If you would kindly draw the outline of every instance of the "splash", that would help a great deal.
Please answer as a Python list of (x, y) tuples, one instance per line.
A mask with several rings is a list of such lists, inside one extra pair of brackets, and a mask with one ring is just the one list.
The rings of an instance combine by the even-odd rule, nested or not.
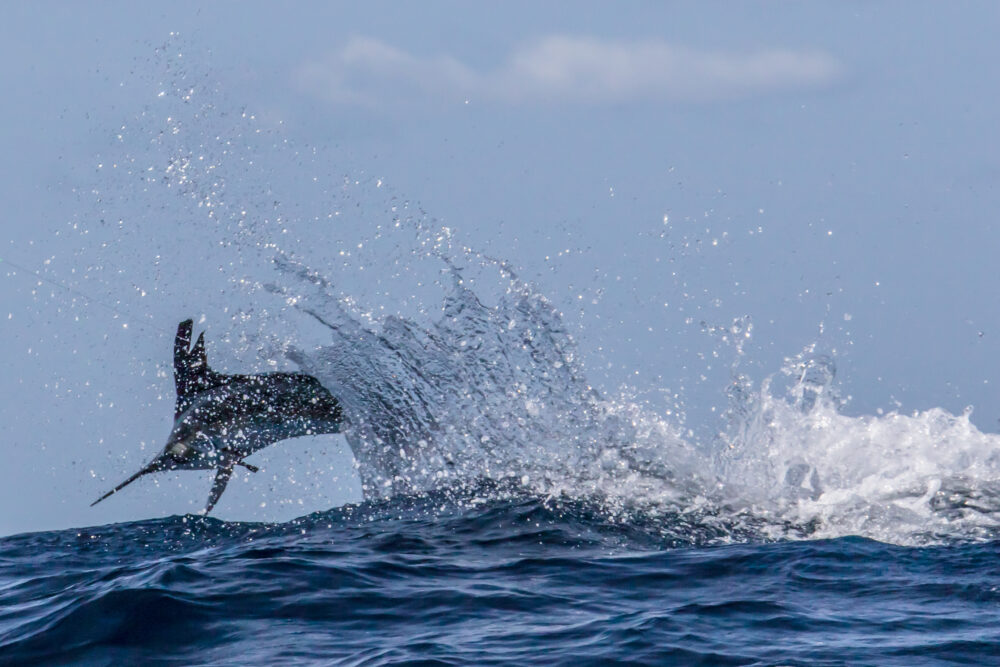
[[(596, 502), (609, 517), (625, 522), (636, 516), (718, 523), (735, 537), (745, 525), (769, 537), (862, 535), (899, 543), (994, 536), (1000, 507), (1000, 437), (978, 431), (968, 417), (939, 410), (848, 417), (836, 392), (834, 358), (809, 347), (758, 383), (740, 369), (753, 328), (749, 316), (720, 327), (704, 327), (734, 356), (723, 435), (715, 439), (697, 437), (678, 414), (643, 403), (628, 386), (612, 397), (589, 384), (585, 365), (557, 307), (510, 264), (459, 244), (456, 233), (383, 187), (382, 181), (304, 173), (332, 160), (312, 148), (294, 146), (247, 111), (229, 112), (221, 92), (186, 68), (168, 69), (154, 101), (119, 136), (109, 192), (95, 190), (101, 215), (119, 222), (93, 235), (90, 272), (121, 264), (130, 268), (104, 272), (109, 291), (127, 300), (128, 284), (151, 286), (148, 293), (186, 303), (196, 288), (200, 299), (222, 301), (251, 353), (264, 369), (291, 362), (319, 378), (342, 402), (351, 425), (347, 435), (367, 499), (374, 500), (514, 483), (540, 497)], [(313, 344), (305, 332), (318, 326), (322, 334)], [(176, 224), (162, 225), (165, 212)]]
[[(765, 379), (757, 390), (735, 363), (727, 430), (718, 443), (698, 443), (675, 422), (633, 399), (604, 397), (588, 384), (573, 342), (554, 307), (503, 262), (493, 264), (505, 294), (494, 306), (484, 305), (450, 260), (442, 259), (452, 279), (439, 319), (426, 327), (393, 315), (363, 325), (323, 276), (283, 256), (276, 263), (285, 284), (269, 287), (327, 328), (333, 342), (312, 350), (290, 349), (287, 355), (343, 398), (353, 425), (349, 438), (368, 498), (385, 498), (481, 484), (483, 480), (515, 480), (541, 497), (594, 500), (618, 518), (685, 517), (728, 525), (732, 534), (748, 529), (770, 538), (865, 536), (896, 543), (922, 543), (954, 538), (994, 537), (1000, 510), (1000, 437), (979, 432), (969, 421), (969, 412), (955, 416), (939, 408), (907, 415), (846, 416), (835, 386), (836, 362), (811, 346), (788, 360), (780, 372)], [(740, 356), (752, 328), (745, 317), (724, 330)], [(483, 268), (495, 261), (480, 257)]]
[[(351, 425), (348, 437), (361, 471), (363, 487), (369, 497), (430, 491), (444, 485), (514, 478), (542, 495), (606, 492), (641, 469), (656, 470), (661, 493), (676, 494), (675, 481), (685, 474), (693, 478), (697, 453), (664, 423), (647, 421), (627, 407), (605, 400), (587, 382), (572, 339), (551, 303), (518, 277), (508, 264), (480, 256), (481, 268), (493, 267), (504, 289), (497, 305), (487, 307), (465, 283), (460, 270), (443, 257), (452, 281), (439, 319), (424, 327), (398, 316), (387, 316), (370, 329), (352, 315), (321, 275), (282, 256), (276, 264), (287, 284), (269, 287), (327, 328), (334, 342), (311, 351), (293, 349), (287, 354), (343, 400)], [(658, 452), (644, 451), (644, 443), (656, 441)]]
[(834, 388), (835, 368), (833, 360), (809, 347), (787, 360), (779, 375), (766, 378), (757, 392), (748, 389), (745, 377), (737, 391), (731, 392), (730, 428), (718, 472), (729, 496), (762, 515), (778, 517), (794, 523), (813, 522), (816, 536), (862, 535), (890, 542), (924, 542), (946, 537), (995, 537), (1000, 515), (1000, 436), (980, 432), (970, 421), (971, 409), (956, 416), (939, 407), (907, 415), (896, 412), (852, 417), (841, 413), (842, 403)]

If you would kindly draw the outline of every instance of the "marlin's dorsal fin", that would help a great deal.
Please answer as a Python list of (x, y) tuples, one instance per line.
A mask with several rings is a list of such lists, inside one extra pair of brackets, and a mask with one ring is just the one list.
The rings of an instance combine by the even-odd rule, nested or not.
[(191, 339), (193, 327), (193, 320), (189, 319), (179, 323), (175, 339), (174, 352), (174, 375), (176, 391), (176, 401), (175, 416), (179, 416), (191, 402), (191, 398), (207, 384), (206, 379), (208, 371), (207, 359), (205, 351), (203, 333), (200, 337), (192, 350), (191, 345)]
[(226, 384), (231, 377), (211, 371), (208, 365), (203, 331), (192, 348), (191, 343), (193, 320), (189, 319), (179, 323), (175, 340), (174, 353), (174, 372), (176, 392), (175, 418), (185, 411), (193, 401), (196, 394)]

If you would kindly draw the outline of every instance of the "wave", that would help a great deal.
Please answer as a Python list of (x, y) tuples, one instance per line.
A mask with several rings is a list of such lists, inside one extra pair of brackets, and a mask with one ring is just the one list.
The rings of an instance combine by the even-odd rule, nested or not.
[[(919, 633), (905, 645), (915, 656), (948, 640), (962, 641), (970, 626), (983, 629), (983, 643), (966, 649), (982, 656), (995, 649), (988, 612), (996, 597), (989, 575), (1000, 542), (910, 550), (859, 538), (769, 543), (769, 527), (758, 519), (738, 520), (724, 512), (634, 514), (627, 520), (609, 514), (600, 502), (538, 496), (515, 480), (477, 484), (344, 506), (279, 524), (233, 523), (192, 515), (77, 530), (20, 535), (0, 540), (0, 650), (7, 661), (103, 664), (141, 661), (159, 664), (233, 664), (351, 660), (384, 663), (438, 657), (455, 664), (525, 661), (544, 640), (554, 663), (594, 657), (659, 664), (664, 657), (744, 664), (751, 653), (761, 660), (843, 658), (812, 653), (818, 649), (844, 651), (844, 643), (800, 642), (802, 632), (819, 638), (858, 633), (857, 646), (871, 648), (871, 634), (898, 634), (898, 613), (885, 622), (885, 608), (904, 610), (918, 622), (926, 622), (929, 599), (949, 610), (928, 639)], [(857, 605), (851, 618), (831, 625), (828, 606), (838, 596), (886, 603)], [(715, 632), (731, 621), (744, 629), (716, 644)], [(776, 647), (775, 629), (794, 629), (794, 640)], [(785, 527), (810, 537), (813, 526)]]
[[(353, 605), (385, 608), (409, 584), (429, 575), (427, 565), (462, 553), (480, 568), (497, 568), (503, 577), (536, 568), (537, 550), (554, 549), (552, 559), (572, 562), (573, 554), (695, 545), (729, 538), (731, 532), (714, 525), (692, 530), (691, 520), (618, 522), (608, 518), (598, 506), (567, 499), (538, 498), (513, 479), (500, 483), (483, 479), (480, 484), (335, 508), (278, 524), (233, 523), (192, 515), (77, 530), (22, 535), (0, 540), (0, 603), (0, 647), (8, 660), (91, 660), (95, 655), (112, 662), (117, 654), (150, 659), (206, 660), (206, 652), (244, 634), (229, 621), (240, 617), (244, 623), (291, 616), (299, 622), (335, 620), (338, 608), (347, 620), (353, 612), (327, 599), (346, 595)], [(324, 647), (312, 644), (306, 650), (322, 652)], [(454, 600), (441, 603), (459, 609)]]

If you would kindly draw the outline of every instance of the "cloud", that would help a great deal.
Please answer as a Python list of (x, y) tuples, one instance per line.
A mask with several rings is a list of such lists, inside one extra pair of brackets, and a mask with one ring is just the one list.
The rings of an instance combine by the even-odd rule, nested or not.
[(839, 78), (843, 69), (836, 59), (822, 52), (769, 49), (742, 53), (699, 50), (670, 44), (661, 40), (617, 42), (585, 37), (552, 35), (515, 49), (498, 68), (481, 72), (451, 56), (417, 56), (375, 39), (356, 36), (327, 58), (303, 64), (294, 75), (299, 86), (336, 104), (375, 106), (433, 101), (483, 100), (512, 105), (589, 103), (606, 104), (653, 100), (699, 102), (752, 96), (775, 91), (828, 86)]

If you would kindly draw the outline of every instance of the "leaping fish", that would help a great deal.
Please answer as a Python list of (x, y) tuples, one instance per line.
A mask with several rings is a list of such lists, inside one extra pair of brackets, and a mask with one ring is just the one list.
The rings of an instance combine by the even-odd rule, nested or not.
[(192, 348), (191, 343), (193, 321), (189, 319), (178, 324), (174, 348), (174, 375), (176, 390), (175, 418), (172, 430), (161, 453), (148, 464), (91, 504), (95, 505), (146, 474), (169, 470), (217, 470), (204, 512), (210, 512), (223, 493), (235, 466), (240, 465), (255, 473), (258, 468), (244, 462), (244, 458), (273, 443), (301, 435), (339, 432), (343, 420), (341, 406), (316, 378), (304, 373), (275, 372), (250, 375), (228, 375), (215, 372), (208, 367), (203, 331)]

